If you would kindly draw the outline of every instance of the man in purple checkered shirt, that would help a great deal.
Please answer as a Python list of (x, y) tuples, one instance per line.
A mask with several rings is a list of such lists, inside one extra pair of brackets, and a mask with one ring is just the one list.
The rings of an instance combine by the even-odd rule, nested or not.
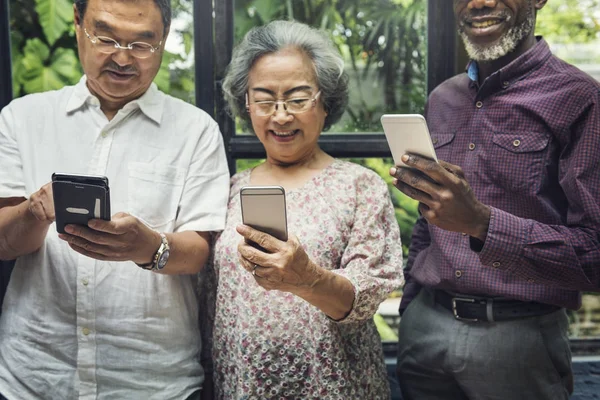
[(405, 400), (454, 399), (567, 399), (573, 389), (566, 309), (577, 309), (581, 304), (581, 291), (600, 290), (600, 85), (585, 73), (553, 56), (545, 40), (534, 35), (536, 13), (545, 6), (547, 0), (453, 0), (458, 29), (471, 59), (467, 72), (447, 80), (431, 93), (425, 114), (440, 164), (415, 155), (405, 155), (403, 162), (416, 169), (391, 168), (398, 190), (419, 201), (420, 217), (414, 228), (407, 267), (399, 338), (398, 375)]

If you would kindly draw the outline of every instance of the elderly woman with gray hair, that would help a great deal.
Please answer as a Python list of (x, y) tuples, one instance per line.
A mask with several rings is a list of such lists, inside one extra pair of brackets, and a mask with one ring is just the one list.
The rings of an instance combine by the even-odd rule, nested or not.
[[(206, 269), (201, 280), (203, 294), (214, 293), (206, 309), (213, 310), (205, 329), (212, 330), (212, 339), (205, 343), (213, 352), (216, 399), (262, 398), (389, 399), (390, 393), (380, 340), (373, 319), (378, 306), (390, 292), (402, 284), (402, 252), (399, 230), (387, 186), (374, 172), (355, 164), (333, 158), (320, 149), (318, 142), (320, 134), (341, 118), (348, 100), (348, 79), (343, 70), (343, 60), (330, 40), (321, 32), (296, 22), (278, 21), (251, 30), (235, 50), (223, 85), (226, 98), (234, 115), (249, 123), (266, 150), (266, 161), (253, 169), (241, 172), (232, 178), (226, 229), (215, 239), (213, 260)], [(246, 185), (281, 185), (286, 191), (289, 239), (285, 242), (242, 224), (239, 191)], [(250, 246), (247, 241), (260, 243), (264, 250)]]

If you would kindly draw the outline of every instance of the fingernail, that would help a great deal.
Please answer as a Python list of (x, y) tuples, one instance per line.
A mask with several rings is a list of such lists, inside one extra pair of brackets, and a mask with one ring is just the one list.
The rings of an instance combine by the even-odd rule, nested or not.
[(88, 220), (88, 225), (89, 227), (93, 228), (97, 226), (97, 222), (94, 220), (90, 220), (89, 222)]
[(64, 230), (69, 233), (72, 233), (74, 231), (73, 227), (69, 226), (71, 225), (66, 225), (68, 226), (65, 226)]
[(63, 240), (67, 240), (67, 236), (63, 234), (59, 234), (58, 237)]
[(394, 176), (395, 175), (397, 171), (396, 168), (392, 167), (391, 169), (390, 167), (390, 175)]
[(407, 163), (409, 160), (409, 156), (406, 154), (404, 154), (401, 158), (401, 160), (405, 163)]

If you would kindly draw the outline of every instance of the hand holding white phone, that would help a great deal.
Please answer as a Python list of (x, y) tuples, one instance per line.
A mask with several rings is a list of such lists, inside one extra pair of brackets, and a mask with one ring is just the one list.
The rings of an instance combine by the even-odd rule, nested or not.
[(409, 167), (401, 161), (401, 157), (405, 154), (415, 154), (427, 158), (432, 159), (437, 162), (437, 158), (427, 125), (424, 117), (418, 114), (386, 114), (381, 117), (381, 121), (387, 141), (393, 157), (395, 165), (405, 167)]

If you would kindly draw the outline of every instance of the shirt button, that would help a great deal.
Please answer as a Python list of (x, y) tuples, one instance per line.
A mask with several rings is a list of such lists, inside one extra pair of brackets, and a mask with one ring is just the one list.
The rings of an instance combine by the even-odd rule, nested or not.
[(507, 88), (510, 84), (510, 82), (509, 81), (505, 81), (502, 83), (502, 87), (505, 88)]
[(481, 101), (477, 101), (476, 103), (476, 107), (479, 109), (483, 107), (483, 102)]
[(467, 234), (463, 232), (464, 233), (460, 233), (464, 236), (467, 236)]
[(456, 271), (455, 272), (455, 276), (456, 278), (460, 278), (462, 275), (462, 271), (458, 270)]
[(474, 150), (476, 147), (477, 146), (473, 143), (470, 143), (468, 146), (469, 150)]
[(89, 284), (89, 280), (86, 278), (85, 277), (82, 281), (82, 283), (85, 287), (86, 286)]
[(433, 138), (432, 141), (433, 144), (437, 144), (438, 143), (438, 139), (437, 138)]
[(495, 262), (493, 262), (492, 265), (493, 268), (499, 268), (501, 265), (501, 263), (497, 261)]
[(516, 147), (520, 146), (521, 142), (521, 141), (517, 139), (513, 141), (513, 146)]
[(535, 280), (533, 279), (528, 279), (528, 281), (526, 282), (531, 283), (535, 283)]
[(106, 138), (108, 135), (109, 134), (105, 131), (104, 130), (101, 134), (102, 138)]
[(82, 331), (83, 335), (87, 336), (88, 335), (90, 334), (90, 329), (88, 328), (83, 328)]

